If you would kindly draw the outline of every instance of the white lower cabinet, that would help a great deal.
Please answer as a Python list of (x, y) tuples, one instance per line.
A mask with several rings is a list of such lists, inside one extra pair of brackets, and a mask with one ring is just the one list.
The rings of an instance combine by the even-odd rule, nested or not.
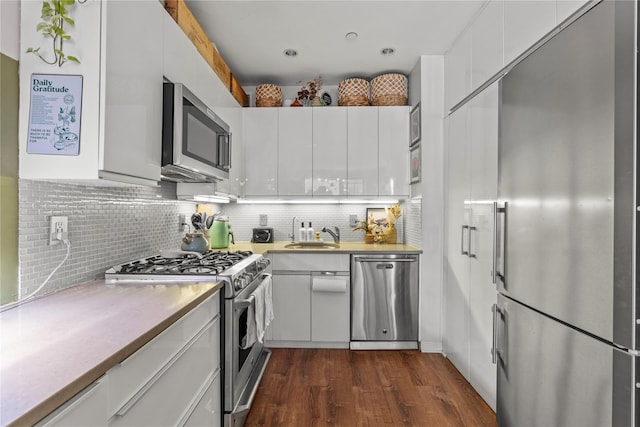
[(349, 342), (350, 338), (350, 298), (349, 275), (321, 275), (313, 274), (311, 277), (311, 338), (313, 342)]
[(195, 402), (195, 406), (193, 410), (184, 421), (184, 424), (180, 423), (186, 427), (199, 427), (206, 426), (210, 427), (221, 426), (222, 410), (220, 395), (221, 385), (221, 379), (222, 375), (221, 370), (217, 370), (205, 384), (203, 388), (203, 391)]
[[(221, 415), (219, 409), (221, 402), (221, 390), (215, 386), (215, 376), (219, 374), (221, 368), (220, 355), (220, 293), (218, 292), (201, 304), (127, 359), (107, 372), (108, 386), (108, 426), (138, 426), (142, 425), (165, 426), (183, 425), (193, 417), (205, 417), (206, 406), (218, 405), (217, 424), (221, 423)], [(209, 418), (213, 418), (213, 413), (208, 413)]]
[(37, 424), (38, 427), (69, 426), (88, 427), (103, 426), (107, 426), (107, 392), (105, 382), (105, 377), (102, 377), (79, 393), (59, 408)]
[(274, 347), (348, 347), (350, 336), (350, 300), (349, 255), (327, 254), (274, 254), (272, 258), (274, 318), (266, 333), (267, 345)]
[(278, 274), (274, 272), (272, 277), (273, 281), (272, 294), (273, 292), (273, 304), (274, 318), (270, 326), (272, 341), (311, 341), (310, 310), (310, 278), (309, 274)]

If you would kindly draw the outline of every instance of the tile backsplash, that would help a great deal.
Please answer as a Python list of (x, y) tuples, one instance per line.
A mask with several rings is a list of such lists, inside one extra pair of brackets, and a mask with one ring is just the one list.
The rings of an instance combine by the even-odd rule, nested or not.
[[(195, 203), (176, 199), (175, 184), (163, 182), (160, 187), (116, 187), (86, 186), (55, 182), (19, 180), (19, 234), (20, 290), (23, 297), (39, 287), (65, 256), (66, 248), (64, 244), (49, 246), (49, 217), (53, 215), (68, 216), (68, 239), (71, 244), (70, 257), (51, 278), (40, 295), (101, 277), (106, 269), (115, 264), (152, 255), (163, 249), (178, 249), (184, 234), (179, 225), (179, 214), (184, 214), (188, 223), (196, 207)], [(214, 212), (220, 211), (228, 216), (236, 241), (250, 241), (253, 227), (259, 227), (261, 215), (267, 214), (267, 227), (273, 227), (276, 241), (290, 240), (292, 217), (297, 216), (296, 232), (303, 220), (307, 225), (310, 220), (317, 232), (324, 226), (340, 228), (342, 241), (363, 241), (362, 231), (352, 232), (349, 222), (349, 214), (363, 219), (368, 205), (341, 204), (337, 205), (307, 204), (231, 204), (212, 206)], [(398, 241), (421, 248), (420, 203), (402, 202), (402, 215), (397, 221)], [(323, 233), (325, 240), (332, 237)]]
[(71, 244), (70, 257), (54, 275), (40, 294), (60, 289), (101, 276), (108, 267), (126, 261), (151, 255), (161, 249), (179, 247), (183, 233), (179, 227), (179, 214), (185, 214), (187, 219), (195, 210), (195, 203), (176, 200), (174, 184), (164, 183), (159, 187), (96, 187), (28, 180), (19, 180), (19, 233), (20, 287), (21, 295), (25, 296), (37, 288), (65, 256), (66, 248), (64, 244), (49, 246), (49, 216), (54, 215), (68, 216), (68, 239)]

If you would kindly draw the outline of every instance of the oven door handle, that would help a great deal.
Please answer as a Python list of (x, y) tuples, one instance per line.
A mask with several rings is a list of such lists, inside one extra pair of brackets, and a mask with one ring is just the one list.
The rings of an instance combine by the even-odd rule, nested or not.
[[(240, 310), (250, 306), (254, 303), (255, 299), (254, 295), (250, 295), (248, 298), (244, 299), (238, 299), (234, 300), (234, 308), (236, 309), (240, 309)], [(271, 274), (267, 273), (263, 273), (260, 277), (258, 280), (261, 282), (270, 277), (271, 277)]]
[(250, 295), (249, 298), (242, 300), (235, 300), (234, 303), (234, 308), (239, 309), (243, 309), (250, 306), (254, 303), (255, 299), (254, 295)]

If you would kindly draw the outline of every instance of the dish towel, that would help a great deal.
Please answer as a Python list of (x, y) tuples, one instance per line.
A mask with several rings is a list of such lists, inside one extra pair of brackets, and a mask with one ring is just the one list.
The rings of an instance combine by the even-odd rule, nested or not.
[(247, 333), (240, 346), (244, 349), (250, 348), (256, 341), (263, 343), (266, 329), (274, 318), (273, 312), (272, 291), (272, 280), (270, 275), (262, 281), (262, 282), (254, 291), (249, 298), (253, 303), (248, 307), (247, 320)]

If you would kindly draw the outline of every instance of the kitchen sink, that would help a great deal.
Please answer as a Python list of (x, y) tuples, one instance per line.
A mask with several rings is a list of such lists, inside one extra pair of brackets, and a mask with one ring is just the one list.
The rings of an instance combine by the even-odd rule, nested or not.
[(309, 249), (313, 248), (316, 249), (322, 249), (339, 248), (341, 244), (337, 243), (320, 241), (308, 241), (306, 242), (302, 241), (300, 242), (293, 242), (285, 245), (284, 247), (290, 249)]

